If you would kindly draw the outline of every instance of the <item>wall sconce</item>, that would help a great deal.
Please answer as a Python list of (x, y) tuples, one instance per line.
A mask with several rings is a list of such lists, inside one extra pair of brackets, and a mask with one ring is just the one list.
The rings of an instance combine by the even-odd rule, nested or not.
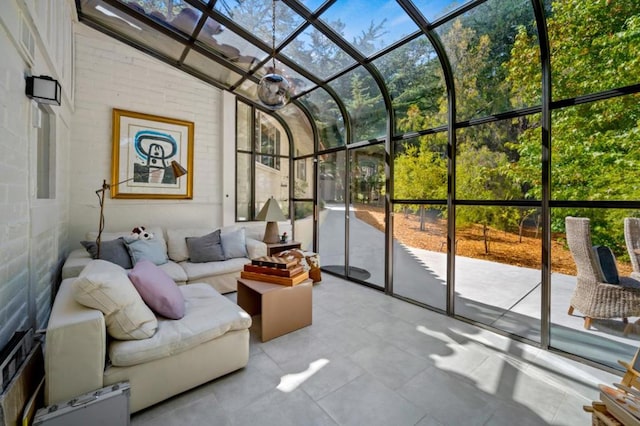
[(40, 75), (42, 76), (30, 76), (26, 77), (26, 87), (25, 91), (27, 96), (35, 100), (39, 103), (57, 105), (61, 105), (61, 87), (57, 80), (50, 77)]

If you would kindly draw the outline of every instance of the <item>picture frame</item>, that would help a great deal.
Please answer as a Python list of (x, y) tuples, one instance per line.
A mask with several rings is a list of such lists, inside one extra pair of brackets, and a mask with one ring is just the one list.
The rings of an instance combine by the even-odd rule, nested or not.
[[(193, 164), (194, 122), (113, 108), (112, 136), (113, 140), (111, 197), (126, 199), (193, 199)], [(171, 161), (176, 161), (188, 170), (186, 176), (175, 178), (171, 165)]]

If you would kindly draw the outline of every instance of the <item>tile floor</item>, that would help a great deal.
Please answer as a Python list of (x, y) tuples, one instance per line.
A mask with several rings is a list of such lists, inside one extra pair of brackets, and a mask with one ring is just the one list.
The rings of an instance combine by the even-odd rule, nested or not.
[(322, 283), (314, 285), (313, 325), (262, 344), (252, 328), (250, 360), (247, 367), (133, 415), (133, 426), (160, 425), (386, 425), (586, 425), (591, 423), (590, 417), (581, 407), (598, 397), (597, 384), (617, 382), (619, 377), (415, 306), (362, 286), (344, 281), (325, 273)]

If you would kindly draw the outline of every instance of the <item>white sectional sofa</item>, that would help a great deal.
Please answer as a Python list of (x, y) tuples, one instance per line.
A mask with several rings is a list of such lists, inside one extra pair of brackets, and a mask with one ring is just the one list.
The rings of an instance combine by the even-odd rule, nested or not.
[[(245, 233), (245, 241), (247, 257), (232, 258), (222, 261), (199, 263), (193, 263), (189, 261), (189, 254), (185, 238), (192, 237), (199, 237), (213, 232), (216, 228), (164, 229), (157, 227), (147, 229), (154, 234), (154, 238), (160, 239), (167, 249), (168, 262), (159, 266), (179, 285), (197, 282), (208, 284), (222, 294), (235, 291), (237, 286), (237, 279), (245, 264), (250, 262), (251, 258), (265, 256), (267, 252), (266, 244), (261, 241), (264, 223), (254, 223), (256, 224), (235, 225), (219, 228), (223, 237), (227, 234), (243, 229)], [(88, 252), (83, 247), (71, 251), (62, 268), (62, 280), (77, 277), (88, 263), (92, 260)], [(131, 235), (129, 231), (103, 233), (101, 238), (103, 242)], [(86, 240), (95, 241), (97, 235), (94, 231), (86, 234)]]
[[(172, 320), (155, 315), (133, 289), (133, 296), (129, 293), (119, 297), (122, 304), (110, 303), (117, 299), (99, 286), (108, 285), (117, 292), (129, 285), (133, 286), (125, 270), (119, 266), (102, 260), (92, 260), (79, 277), (65, 279), (61, 284), (53, 305), (46, 333), (45, 360), (45, 402), (49, 405), (61, 402), (93, 390), (122, 381), (128, 381), (131, 387), (130, 408), (132, 413), (184, 391), (245, 366), (249, 357), (249, 329), (252, 318), (238, 306), (206, 284), (175, 286), (174, 290), (184, 297), (184, 317)], [(90, 281), (102, 299), (98, 302), (100, 310), (89, 307), (81, 295), (90, 294), (79, 283)], [(133, 323), (144, 335), (129, 333), (124, 337), (138, 340), (117, 340), (111, 327)], [(124, 312), (123, 304), (129, 304), (132, 299), (136, 312), (142, 312), (142, 319), (114, 319), (114, 312)], [(111, 304), (117, 306), (108, 312), (103, 308)], [(106, 300), (104, 294), (110, 294)]]

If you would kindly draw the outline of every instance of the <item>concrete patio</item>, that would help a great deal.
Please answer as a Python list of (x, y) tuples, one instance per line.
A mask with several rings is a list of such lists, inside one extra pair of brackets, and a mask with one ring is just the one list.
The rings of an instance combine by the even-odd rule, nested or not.
[[(540, 341), (541, 295), (541, 274), (540, 270), (457, 256), (456, 261), (455, 311), (457, 315), (533, 341)], [(639, 346), (640, 337), (638, 328), (627, 336), (623, 335), (624, 324), (621, 319), (594, 320), (590, 330), (584, 330), (584, 319), (578, 311), (568, 316), (567, 311), (576, 281), (575, 276), (553, 273), (551, 281), (551, 305), (550, 309), (551, 337), (550, 342), (552, 347), (618, 369), (618, 360), (630, 360)], [(429, 251), (406, 246), (394, 241), (394, 266), (393, 293), (442, 310), (446, 309), (446, 253)], [(384, 233), (357, 218), (353, 209), (349, 213), (350, 238), (358, 244), (350, 249), (350, 265), (367, 270), (371, 275), (366, 281), (381, 287), (384, 282)], [(344, 239), (339, 237), (344, 226), (344, 206), (328, 206), (320, 227), (320, 252), (323, 265), (345, 264)]]

